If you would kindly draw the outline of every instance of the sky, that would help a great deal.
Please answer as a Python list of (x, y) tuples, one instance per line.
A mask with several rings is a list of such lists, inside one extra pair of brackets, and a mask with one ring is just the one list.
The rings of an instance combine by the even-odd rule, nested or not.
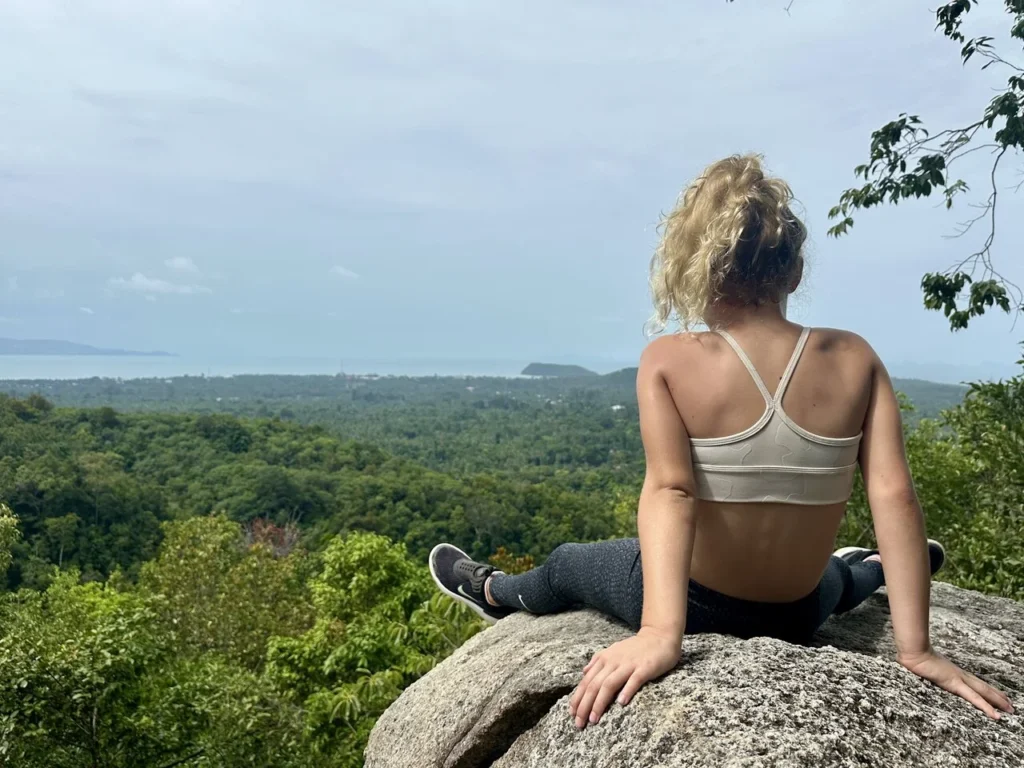
[[(906, 110), (939, 129), (975, 120), (1004, 74), (960, 65), (957, 47), (933, 30), (932, 0), (823, 0), (710, 2), (579, 0), (346, 0), (3, 0), (0, 11), (0, 337), (64, 339), (106, 347), (167, 350), (184, 355), (633, 361), (644, 347), (643, 325), (650, 313), (647, 271), (659, 216), (706, 163), (733, 152), (762, 151), (770, 169), (791, 182), (810, 227), (809, 274), (789, 313), (803, 323), (848, 328), (864, 335), (897, 374), (912, 375), (944, 366), (1012, 374), (1024, 328), (1006, 315), (988, 316), (953, 335), (942, 315), (922, 309), (920, 275), (945, 269), (976, 248), (981, 235), (950, 239), (971, 209), (943, 210), (935, 199), (861, 213), (850, 237), (827, 238), (827, 213), (866, 156), (871, 131)], [(1024, 193), (1002, 197), (995, 260), (1004, 273), (1024, 285)], [(998, 35), (1008, 27), (1001, 3), (987, 0), (971, 15), (975, 31)], [(962, 168), (982, 196), (988, 159), (978, 152)], [(1009, 161), (1001, 186), (1020, 183), (1020, 156)]]

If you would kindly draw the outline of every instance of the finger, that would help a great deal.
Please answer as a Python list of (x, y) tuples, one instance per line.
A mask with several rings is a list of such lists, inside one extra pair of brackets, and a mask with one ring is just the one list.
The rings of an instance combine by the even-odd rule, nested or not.
[(602, 684), (604, 680), (614, 669), (605, 665), (595, 677), (590, 680), (577, 708), (575, 719), (577, 727), (584, 727), (589, 720), (592, 707)]
[(584, 675), (570, 699), (569, 704), (570, 716), (575, 718), (581, 701), (595, 675), (598, 674), (603, 667), (603, 663), (592, 667), (589, 672)]
[(973, 675), (967, 674), (965, 680), (969, 686), (981, 695), (994, 706), (1001, 708), (1010, 701), (1003, 692), (999, 691), (989, 684)]
[(966, 675), (965, 679), (968, 685), (974, 690), (980, 694), (991, 704), (995, 707), (1012, 714), (1013, 709), (1012, 705), (1007, 695), (980, 679), (972, 675)]
[(599, 672), (604, 663), (603, 659), (599, 657), (594, 657), (583, 670), (583, 674), (580, 682), (573, 697), (577, 703), (582, 693), (590, 679)]
[(596, 695), (590, 714), (590, 723), (598, 723), (616, 695), (632, 674), (634, 667), (630, 666), (624, 666), (618, 668), (605, 678)]
[(989, 702), (970, 686), (962, 679), (956, 679), (949, 687), (950, 691), (963, 698), (972, 704), (977, 708), (993, 719), (999, 719), (1000, 715)]
[(1004, 710), (1011, 714), (1015, 714), (1015, 706), (1010, 698), (1005, 694), (1003, 694), (1006, 699), (1007, 708)]
[(569, 700), (569, 707), (570, 717), (574, 718), (576, 714), (580, 701), (586, 689), (586, 684), (585, 679), (578, 684)]
[(636, 693), (647, 681), (646, 676), (641, 673), (640, 670), (635, 670), (624, 685), (617, 699), (618, 703), (623, 706), (628, 705)]
[(600, 658), (595, 658), (592, 662), (593, 666), (590, 666), (589, 670), (585, 670), (583, 678), (577, 687), (570, 699), (569, 705), (571, 717), (575, 715), (580, 701), (589, 683), (593, 676), (600, 672), (604, 664), (604, 660)]

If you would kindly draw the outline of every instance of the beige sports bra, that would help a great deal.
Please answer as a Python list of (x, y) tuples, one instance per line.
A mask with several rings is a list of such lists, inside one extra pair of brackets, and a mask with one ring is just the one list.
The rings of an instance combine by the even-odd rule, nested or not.
[(690, 438), (698, 499), (719, 502), (763, 502), (809, 505), (822, 505), (847, 501), (850, 495), (862, 434), (846, 438), (832, 438), (813, 434), (794, 423), (782, 409), (782, 400), (810, 333), (810, 328), (804, 328), (774, 397), (770, 393), (748, 357), (733, 337), (725, 331), (717, 331), (732, 347), (749, 372), (766, 402), (766, 410), (756, 423), (739, 433), (721, 438)]

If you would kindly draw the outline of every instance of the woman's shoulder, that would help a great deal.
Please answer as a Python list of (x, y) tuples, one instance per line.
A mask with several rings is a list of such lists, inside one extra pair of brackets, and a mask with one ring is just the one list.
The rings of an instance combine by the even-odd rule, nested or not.
[[(689, 360), (694, 361), (709, 351), (715, 352), (725, 347), (725, 341), (719, 334), (709, 331), (666, 333), (651, 340), (642, 352), (640, 359), (640, 369), (657, 371), (668, 363), (675, 367), (682, 361)], [(846, 358), (858, 358), (864, 361), (872, 361), (878, 358), (871, 344), (863, 337), (854, 331), (839, 328), (812, 326), (807, 345), (820, 353), (840, 355)]]
[(866, 359), (872, 359), (876, 356), (874, 350), (866, 339), (855, 332), (844, 329), (825, 327), (813, 327), (811, 336), (809, 340), (817, 350), (828, 353), (829, 352), (862, 357)]
[(641, 354), (638, 369), (638, 381), (646, 381), (678, 379), (680, 373), (685, 372), (687, 376), (705, 369), (710, 354), (721, 353), (719, 346), (726, 343), (722, 337), (712, 332), (686, 331), (679, 331), (659, 336), (650, 341)]
[(640, 368), (655, 366), (668, 361), (677, 362), (681, 356), (696, 354), (707, 347), (708, 342), (714, 343), (712, 337), (720, 341), (722, 338), (711, 332), (683, 331), (661, 335), (651, 340), (640, 355)]
[[(726, 342), (719, 334), (707, 331), (669, 333), (656, 337), (648, 343), (640, 357), (639, 369), (640, 375), (658, 374), (668, 369), (677, 370), (688, 363), (698, 365), (708, 360), (707, 355), (721, 353), (726, 347)], [(809, 337), (807, 346), (819, 355), (835, 358), (842, 358), (844, 362), (873, 365), (878, 358), (873, 348), (865, 338), (853, 331), (837, 328), (813, 326)]]

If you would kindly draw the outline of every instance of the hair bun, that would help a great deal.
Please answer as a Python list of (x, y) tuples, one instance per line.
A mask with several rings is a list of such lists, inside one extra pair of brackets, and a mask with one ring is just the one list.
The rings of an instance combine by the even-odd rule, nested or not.
[(722, 300), (749, 306), (778, 301), (787, 293), (799, 267), (807, 229), (789, 208), (794, 195), (784, 180), (766, 175), (759, 154), (733, 155), (710, 165), (683, 191), (675, 207), (659, 224), (660, 239), (651, 263), (651, 288), (655, 305), (654, 327), (661, 331), (674, 315), (685, 329), (705, 321), (709, 306)]

